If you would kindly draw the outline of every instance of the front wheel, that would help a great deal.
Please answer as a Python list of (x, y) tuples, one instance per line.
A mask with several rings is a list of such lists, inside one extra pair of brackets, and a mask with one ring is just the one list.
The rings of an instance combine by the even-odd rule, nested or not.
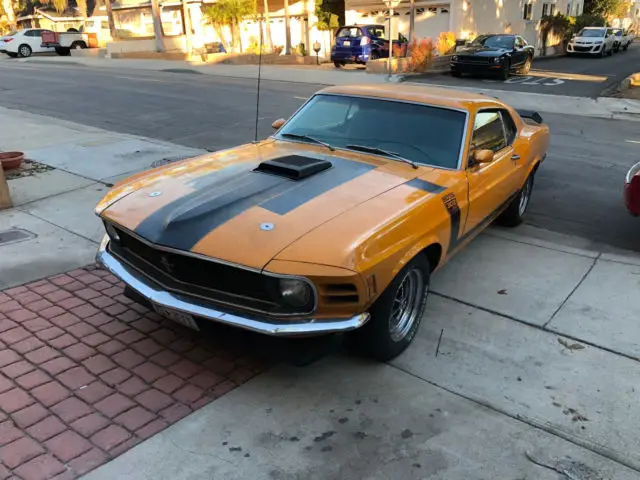
[(532, 173), (527, 179), (521, 190), (511, 202), (507, 208), (500, 216), (498, 219), (499, 224), (506, 226), (514, 227), (520, 225), (523, 221), (524, 216), (529, 205), (534, 183), (534, 174)]
[(32, 53), (32, 48), (28, 45), (24, 44), (19, 47), (18, 51), (18, 55), (25, 58), (30, 57)]
[(607, 53), (608, 56), (612, 56), (614, 52), (614, 48), (612, 47)]
[(336, 61), (333, 62), (335, 67), (339, 69), (345, 66), (345, 62)]
[(502, 69), (499, 74), (500, 79), (505, 81), (509, 79), (510, 73), (511, 65), (509, 62), (505, 62), (505, 63)]
[(462, 77), (462, 73), (460, 71), (456, 70), (451, 70), (451, 75), (458, 78)]
[(394, 358), (404, 351), (411, 343), (417, 332), (423, 316), (429, 289), (430, 279), (430, 266), (426, 255), (419, 254), (413, 259), (400, 271), (378, 299), (370, 310), (371, 319), (368, 323), (354, 333), (356, 343), (359, 349), (369, 356), (381, 361), (388, 361)]

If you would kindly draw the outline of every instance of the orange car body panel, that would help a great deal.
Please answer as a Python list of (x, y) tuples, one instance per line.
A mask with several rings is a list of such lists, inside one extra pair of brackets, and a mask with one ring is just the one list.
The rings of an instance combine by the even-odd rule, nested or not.
[[(439, 268), (495, 218), (524, 184), (527, 177), (545, 156), (549, 140), (548, 126), (524, 122), (515, 111), (498, 100), (466, 92), (405, 85), (329, 87), (318, 93), (373, 97), (453, 108), (469, 112), (460, 171), (421, 166), (417, 170), (406, 164), (379, 156), (341, 150), (331, 152), (323, 146), (270, 139), (163, 166), (137, 175), (115, 186), (97, 206), (96, 211), (102, 218), (134, 232), (155, 213), (193, 191), (198, 182), (215, 171), (219, 177), (211, 186), (212, 191), (234, 191), (234, 173), (254, 168), (257, 162), (293, 154), (317, 155), (330, 161), (346, 161), (366, 169), (365, 173), (317, 195), (284, 213), (258, 205), (253, 205), (204, 233), (189, 249), (192, 253), (278, 274), (306, 276), (313, 281), (319, 293), (317, 317), (339, 317), (365, 311), (406, 263), (429, 246), (437, 245), (441, 253), (434, 268)], [(512, 115), (518, 131), (514, 145), (497, 154), (494, 162), (467, 168), (474, 117), (477, 111), (486, 108), (507, 109)], [(354, 303), (334, 301), (342, 294), (346, 299), (355, 288)], [(263, 223), (273, 223), (274, 229), (266, 231), (260, 228)], [(503, 158), (514, 153), (521, 157), (518, 162)]]

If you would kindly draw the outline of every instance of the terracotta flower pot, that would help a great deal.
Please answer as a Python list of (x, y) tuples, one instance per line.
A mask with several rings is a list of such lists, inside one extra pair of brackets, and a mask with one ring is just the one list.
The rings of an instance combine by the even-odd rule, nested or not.
[(0, 163), (5, 171), (16, 169), (20, 167), (24, 159), (24, 152), (0, 152)]

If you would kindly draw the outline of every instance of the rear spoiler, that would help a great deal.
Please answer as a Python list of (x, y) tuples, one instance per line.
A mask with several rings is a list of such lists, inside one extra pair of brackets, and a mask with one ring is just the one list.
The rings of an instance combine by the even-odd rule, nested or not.
[(538, 112), (530, 110), (517, 110), (517, 113), (523, 118), (527, 118), (532, 120), (539, 124), (543, 123), (543, 120), (541, 116)]

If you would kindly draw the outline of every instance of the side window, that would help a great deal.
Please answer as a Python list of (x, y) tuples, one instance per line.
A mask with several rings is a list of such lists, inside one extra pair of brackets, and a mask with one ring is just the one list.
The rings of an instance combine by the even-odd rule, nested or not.
[(471, 146), (473, 150), (478, 150), (487, 149), (496, 152), (506, 147), (505, 136), (500, 111), (482, 111), (476, 114)]
[(514, 142), (517, 135), (517, 128), (515, 123), (511, 115), (505, 109), (500, 111), (501, 114), (505, 132), (507, 145), (511, 145)]
[(36, 35), (36, 34), (35, 30), (30, 30), (24, 33), (24, 35), (28, 37), (35, 37)]

